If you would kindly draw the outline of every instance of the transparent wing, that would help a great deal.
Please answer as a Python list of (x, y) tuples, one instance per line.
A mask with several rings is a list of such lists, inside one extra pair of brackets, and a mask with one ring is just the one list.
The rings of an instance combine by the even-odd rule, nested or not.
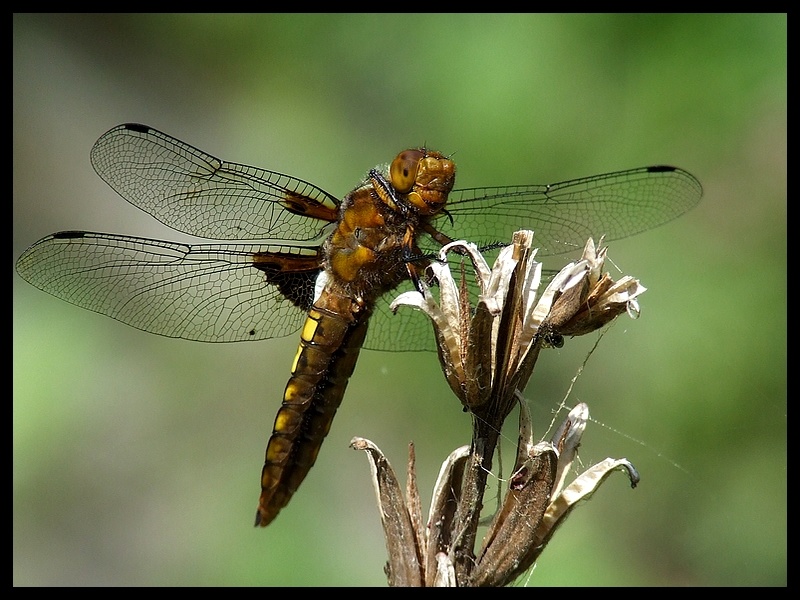
[(464, 239), (480, 244), (509, 241), (514, 230), (522, 228), (534, 230), (534, 245), (540, 249), (540, 255), (558, 254), (582, 248), (588, 238), (614, 240), (638, 234), (673, 220), (695, 206), (702, 196), (702, 187), (696, 178), (682, 169), (666, 166), (651, 166), (587, 177), (553, 184), (465, 189), (452, 191), (446, 213), (436, 220), (436, 228), (453, 239)]
[(145, 125), (126, 124), (115, 127), (99, 138), (91, 152), (91, 161), (99, 176), (125, 199), (173, 229), (203, 238), (226, 240), (259, 240), (272, 239), (306, 241), (320, 238), (326, 225), (338, 218), (338, 200), (323, 190), (305, 181), (275, 172), (223, 161)]
[(396, 313), (392, 313), (390, 305), (398, 295), (406, 291), (410, 291), (414, 289), (412, 281), (404, 281), (396, 289), (386, 294), (377, 300), (373, 315), (370, 320), (368, 332), (363, 348), (374, 350), (403, 351), (436, 351), (434, 331), (430, 319), (421, 312), (406, 306), (400, 307)]
[(161, 335), (208, 342), (226, 342), (263, 339), (284, 336), (297, 330), (304, 319), (304, 313), (278, 290), (279, 278), (272, 277), (274, 285), (269, 285), (264, 272), (253, 266), (254, 254), (268, 252), (293, 253), (302, 258), (313, 258), (318, 250), (291, 246), (201, 245), (195, 246), (119, 235), (85, 232), (62, 232), (44, 238), (26, 250), (17, 262), (17, 270), (22, 277), (36, 287), (70, 303), (114, 318), (139, 329)]

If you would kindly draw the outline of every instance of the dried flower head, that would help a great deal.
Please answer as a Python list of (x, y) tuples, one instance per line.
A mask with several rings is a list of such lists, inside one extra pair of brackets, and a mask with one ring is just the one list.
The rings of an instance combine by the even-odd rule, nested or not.
[[(580, 259), (570, 263), (556, 274), (541, 293), (542, 264), (534, 260), (537, 249), (532, 249), (533, 231), (519, 231), (514, 234), (513, 243), (502, 249), (491, 269), (475, 244), (459, 241), (444, 246), (440, 252), (440, 260), (430, 265), (440, 289), (438, 303), (430, 289), (421, 281), (420, 290), (401, 294), (392, 304), (393, 311), (404, 305), (424, 311), (433, 322), (441, 365), (450, 387), (465, 406), (476, 414), (499, 411), (503, 420), (514, 405), (515, 391), (524, 389), (542, 346), (561, 346), (564, 337), (589, 333), (605, 325), (624, 311), (635, 317), (639, 310), (636, 298), (646, 290), (635, 278), (624, 277), (615, 283), (607, 273), (602, 273), (607, 248), (598, 249), (590, 238)], [(457, 284), (447, 260), (448, 253), (457, 251), (471, 260), (479, 293), (477, 302), (473, 307), (463, 275)]]
[[(585, 403), (575, 407), (550, 441), (535, 443), (527, 406), (519, 400), (542, 348), (562, 345), (565, 336), (583, 335), (604, 326), (624, 311), (634, 318), (640, 313), (636, 298), (646, 290), (637, 280), (626, 276), (615, 282), (603, 269), (606, 251), (589, 240), (580, 259), (567, 265), (553, 277), (541, 293), (542, 268), (532, 247), (533, 232), (517, 231), (511, 245), (501, 250), (491, 270), (474, 243), (454, 242), (441, 249), (440, 260), (431, 265), (439, 289), (438, 300), (423, 282), (419, 290), (400, 295), (392, 305), (393, 311), (406, 304), (426, 313), (433, 322), (441, 367), (452, 390), (473, 417), (472, 443), (454, 452), (443, 465), (434, 493), (427, 525), (423, 526), (411, 452), (408, 470), (408, 492), (405, 500), (388, 461), (373, 443), (356, 437), (351, 445), (369, 453), (390, 559), (386, 569), (391, 585), (445, 585), (498, 586), (508, 584), (533, 565), (555, 531), (579, 501), (588, 497), (613, 470), (624, 469), (635, 486), (639, 476), (627, 459), (607, 459), (589, 469), (564, 488), (564, 484), (589, 415)], [(516, 462), (502, 507), (495, 515), (478, 554), (474, 551), (484, 491), (503, 422), (516, 404), (520, 405), (520, 434)], [(463, 266), (458, 284), (448, 264), (448, 252), (456, 252), (470, 259), (478, 289), (477, 300), (470, 298)]]

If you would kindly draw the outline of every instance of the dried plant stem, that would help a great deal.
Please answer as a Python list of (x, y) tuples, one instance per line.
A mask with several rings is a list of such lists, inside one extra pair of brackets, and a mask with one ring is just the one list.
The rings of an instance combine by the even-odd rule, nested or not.
[(499, 429), (476, 417), (473, 428), (472, 449), (465, 473), (462, 495), (454, 521), (455, 533), (453, 551), (456, 579), (459, 583), (467, 581), (475, 563), (474, 549), (488, 477), (492, 464), (493, 455), (499, 439)]

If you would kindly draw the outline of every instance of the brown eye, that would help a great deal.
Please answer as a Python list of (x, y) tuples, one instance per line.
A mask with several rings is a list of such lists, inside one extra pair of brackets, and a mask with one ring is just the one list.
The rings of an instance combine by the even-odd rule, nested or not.
[(400, 153), (392, 162), (390, 168), (390, 177), (392, 185), (398, 192), (405, 193), (410, 191), (416, 179), (419, 164), (424, 155), (421, 151), (415, 150), (407, 150)]

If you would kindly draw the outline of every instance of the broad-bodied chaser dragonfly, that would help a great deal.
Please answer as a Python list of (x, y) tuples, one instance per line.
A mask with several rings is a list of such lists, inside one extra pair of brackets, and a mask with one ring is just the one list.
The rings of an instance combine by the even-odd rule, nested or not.
[(486, 245), (509, 239), (515, 229), (533, 228), (540, 254), (558, 254), (580, 246), (591, 236), (613, 240), (639, 233), (675, 219), (699, 202), (703, 189), (689, 172), (670, 166), (651, 166), (549, 184), (453, 190), (457, 168), (451, 158), (426, 148), (404, 150), (387, 166), (370, 170), (364, 180), (341, 200), (313, 184), (285, 174), (223, 161), (145, 125), (123, 124), (108, 131), (94, 145), (90, 157), (97, 174), (125, 199), (175, 230), (202, 238), (247, 242), (192, 245), (105, 233), (66, 231), (47, 236), (27, 249), (16, 263), (19, 274), (31, 284), (66, 301), (159, 335), (210, 342), (272, 339), (301, 329), (300, 343), (267, 446), (255, 525), (267, 526), (286, 505), (311, 468), (342, 399), (361, 347), (396, 351), (434, 349), (434, 338), (425, 318), (408, 311), (391, 316), (386, 292), (416, 284), (437, 247), (458, 238)]

